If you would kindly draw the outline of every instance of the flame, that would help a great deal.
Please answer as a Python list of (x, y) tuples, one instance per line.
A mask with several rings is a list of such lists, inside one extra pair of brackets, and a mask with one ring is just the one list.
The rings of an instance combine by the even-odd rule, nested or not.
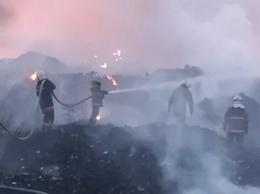
[(100, 120), (101, 118), (101, 116), (99, 114), (96, 118), (96, 120)]
[(120, 56), (121, 55), (121, 51), (119, 50), (118, 50), (112, 54), (115, 56)]
[(34, 79), (35, 81), (37, 77), (37, 73), (35, 71), (34, 73), (30, 75), (29, 79), (34, 81)]
[(105, 63), (99, 67), (106, 69), (108, 67), (106, 63)]
[(117, 86), (118, 85), (115, 79), (111, 76), (108, 75), (106, 76), (108, 80), (112, 81), (113, 86)]

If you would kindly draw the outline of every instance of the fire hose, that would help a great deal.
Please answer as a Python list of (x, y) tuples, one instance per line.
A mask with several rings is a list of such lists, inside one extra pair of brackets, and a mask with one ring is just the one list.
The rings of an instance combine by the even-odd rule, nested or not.
[(31, 138), (32, 133), (33, 135), (34, 130), (31, 130), (29, 134), (25, 137), (20, 137), (16, 136), (13, 132), (10, 131), (12, 130), (10, 130), (4, 125), (0, 122), (0, 127), (5, 130), (8, 134), (19, 140), (25, 140), (29, 138), (30, 136)]
[[(19, 140), (25, 140), (31, 137), (34, 132), (34, 129), (30, 130), (30, 133), (25, 137), (19, 137), (16, 135), (10, 130), (2, 123), (0, 121), (0, 127), (5, 130), (8, 134), (15, 138)], [(68, 104), (64, 103), (58, 99), (56, 95), (52, 92), (52, 95), (57, 102), (66, 107), (73, 107), (78, 105), (90, 99), (93, 96), (90, 96), (76, 103), (72, 104)], [(37, 109), (37, 115), (39, 114), (40, 108), (41, 97), (43, 86), (43, 85), (45, 82), (45, 81), (44, 79), (40, 87), (39, 94), (39, 99)]]
[(72, 104), (68, 104), (64, 103), (58, 99), (56, 95), (52, 92), (52, 95), (57, 102), (66, 107), (73, 107), (78, 105), (92, 98), (92, 96), (90, 96), (76, 103)]
[[(0, 128), (1, 126), (3, 130), (4, 130), (10, 135), (15, 138), (19, 140), (25, 140), (31, 137), (34, 132), (34, 129), (31, 130), (29, 134), (25, 137), (19, 137), (16, 135), (10, 130), (2, 123), (0, 121)], [(52, 92), (51, 93), (52, 95), (57, 102), (63, 106), (68, 107), (73, 107), (78, 105), (92, 98), (92, 96), (90, 96), (76, 103), (70, 104), (68, 104), (64, 103), (58, 99), (56, 95)], [(39, 99), (37, 108), (37, 112), (36, 115), (38, 115), (40, 110), (41, 97), (43, 86), (45, 82), (45, 80), (43, 80), (40, 86), (39, 95)]]
[(20, 194), (20, 192), (24, 193), (39, 194), (47, 194), (47, 193), (35, 190), (20, 188), (8, 186), (0, 185), (0, 192), (1, 190), (12, 191), (18, 191)]
[[(31, 137), (34, 132), (34, 128), (31, 129), (29, 134), (25, 137), (19, 137), (16, 135), (10, 130), (2, 123), (0, 121), (0, 127), (2, 127), (2, 129), (3, 129), (10, 135), (15, 138), (19, 140), (25, 140)], [(36, 115), (38, 115), (40, 106), (41, 98), (41, 97), (43, 86), (45, 82), (45, 80), (43, 80), (40, 86), (39, 95), (39, 99), (37, 109)], [(37, 123), (37, 118), (36, 121)]]

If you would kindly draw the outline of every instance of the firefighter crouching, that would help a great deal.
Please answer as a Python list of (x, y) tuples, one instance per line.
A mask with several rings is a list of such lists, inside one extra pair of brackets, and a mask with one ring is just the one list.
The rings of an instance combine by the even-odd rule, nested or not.
[(248, 118), (248, 114), (246, 113), (244, 105), (242, 103), (242, 98), (239, 96), (237, 96), (233, 98), (233, 103), (232, 107), (229, 107), (225, 114), (225, 116), (223, 126), (223, 130), (226, 132), (227, 144), (230, 147), (235, 144), (241, 147), (243, 145), (244, 137), (248, 132), (249, 124)]
[(103, 100), (106, 94), (107, 96), (108, 92), (108, 91), (101, 90), (101, 82), (102, 77), (100, 74), (96, 73), (95, 72), (92, 76), (91, 87), (92, 99), (91, 97), (92, 103), (92, 112), (91, 116), (89, 120), (89, 122), (91, 125), (95, 125), (97, 121), (97, 117), (99, 114), (100, 108), (103, 107)]
[(43, 130), (46, 130), (50, 128), (54, 121), (54, 106), (52, 96), (52, 91), (55, 90), (56, 86), (48, 79), (44, 71), (38, 71), (37, 74), (37, 80), (36, 91), (37, 95), (39, 98), (39, 103), (41, 110), (44, 115), (43, 122), (43, 127), (42, 125)]

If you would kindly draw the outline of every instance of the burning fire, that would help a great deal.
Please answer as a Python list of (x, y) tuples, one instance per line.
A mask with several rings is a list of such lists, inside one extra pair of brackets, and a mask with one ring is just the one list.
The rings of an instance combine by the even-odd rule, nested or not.
[(100, 120), (101, 118), (101, 116), (99, 114), (96, 118), (96, 120)]
[(119, 50), (118, 50), (112, 54), (115, 56), (120, 56), (121, 55), (121, 51)]
[(121, 51), (119, 49), (117, 52), (117, 56), (120, 56), (121, 55)]
[(113, 86), (117, 86), (118, 85), (115, 79), (111, 76), (108, 75), (106, 76), (108, 80), (112, 81)]
[(116, 62), (122, 59), (121, 56), (121, 52), (122, 51), (118, 50), (112, 54), (117, 57), (115, 59)]
[(99, 67), (106, 69), (108, 66), (105, 62), (104, 64)]
[(29, 79), (34, 81), (35, 79), (36, 81), (37, 75), (35, 71), (34, 73), (30, 75)]

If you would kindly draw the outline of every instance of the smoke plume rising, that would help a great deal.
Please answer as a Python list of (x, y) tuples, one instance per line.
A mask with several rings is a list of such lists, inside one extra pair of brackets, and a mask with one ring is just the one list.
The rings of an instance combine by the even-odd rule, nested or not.
[[(90, 1), (78, 0), (72, 2), (68, 0), (45, 1), (27, 0), (1, 0), (0, 5), (1, 13), (0, 24), (8, 22), (8, 25), (1, 25), (1, 36), (0, 57), (8, 57), (18, 55), (29, 50), (37, 51), (60, 58), (66, 62), (75, 63), (80, 63), (84, 62), (93, 66), (98, 66), (107, 62), (111, 70), (124, 71), (128, 70), (135, 71), (149, 70), (160, 67), (172, 67), (181, 66), (188, 63), (205, 67), (209, 70), (215, 66), (214, 70), (235, 72), (247, 68), (255, 70), (259, 61), (259, 32), (260, 28), (258, 7), (260, 3), (256, 0), (249, 1), (221, 0), (208, 1), (204, 0), (191, 1), (187, 0), (177, 0), (171, 1), (167, 0), (155, 1), (146, 0), (142, 1), (136, 0), (129, 1), (109, 0), (105, 2), (101, 0)], [(122, 52), (122, 61), (115, 63), (112, 53), (119, 48)], [(10, 13), (16, 17), (9, 17)], [(93, 58), (95, 54), (99, 58)]]

